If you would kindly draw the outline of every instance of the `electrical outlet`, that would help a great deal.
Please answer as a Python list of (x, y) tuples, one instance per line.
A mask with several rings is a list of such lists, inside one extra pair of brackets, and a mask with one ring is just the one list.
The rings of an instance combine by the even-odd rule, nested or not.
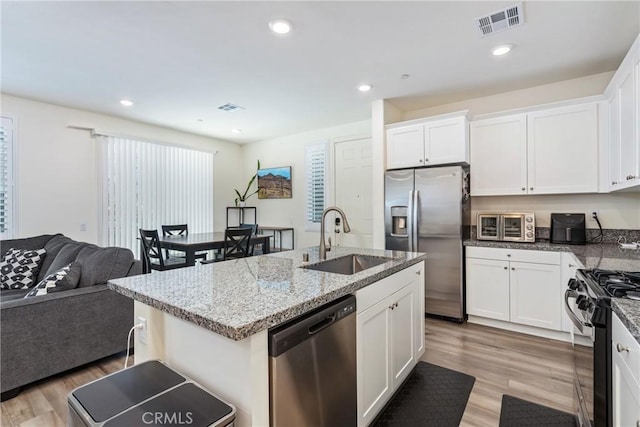
[(591, 212), (590, 219), (595, 220), (596, 217), (599, 218), (599, 211), (595, 209), (592, 209)]
[(136, 331), (138, 343), (139, 342), (143, 344), (146, 344), (147, 327), (147, 323), (145, 318), (141, 317), (137, 317), (137, 324), (142, 324), (142, 327), (137, 329)]

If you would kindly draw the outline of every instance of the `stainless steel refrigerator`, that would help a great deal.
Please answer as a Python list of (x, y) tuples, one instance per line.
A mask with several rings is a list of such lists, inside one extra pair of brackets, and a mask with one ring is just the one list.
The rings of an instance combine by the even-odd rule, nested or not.
[(425, 275), (425, 313), (460, 321), (465, 321), (465, 290), (463, 240), (470, 237), (470, 207), (468, 166), (446, 166), (441, 167), (387, 171), (385, 177), (385, 249), (424, 252), (428, 254)]

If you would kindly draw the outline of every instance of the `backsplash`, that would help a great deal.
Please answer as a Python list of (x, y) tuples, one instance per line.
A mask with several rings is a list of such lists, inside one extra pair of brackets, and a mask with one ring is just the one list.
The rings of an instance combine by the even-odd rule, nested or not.
[[(621, 237), (625, 237), (627, 242), (636, 242), (640, 241), (640, 230), (622, 229), (602, 229), (603, 234), (602, 243), (616, 243)], [(550, 227), (536, 227), (535, 231), (536, 233), (536, 241), (548, 241), (550, 237)], [(588, 228), (586, 230), (588, 242), (595, 242), (600, 243), (599, 237), (600, 235), (600, 230)], [(471, 239), (477, 239), (477, 226), (471, 226)]]

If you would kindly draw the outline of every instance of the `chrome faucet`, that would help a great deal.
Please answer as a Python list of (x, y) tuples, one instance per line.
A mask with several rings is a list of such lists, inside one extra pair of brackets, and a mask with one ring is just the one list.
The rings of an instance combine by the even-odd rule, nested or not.
[(337, 212), (342, 218), (343, 222), (343, 229), (345, 233), (349, 233), (351, 231), (346, 215), (343, 210), (334, 206), (330, 206), (332, 207), (328, 207), (323, 211), (321, 219), (320, 239), (319, 256), (320, 260), (326, 260), (326, 252), (331, 250), (331, 236), (329, 239), (328, 248), (325, 243), (324, 234), (325, 218), (328, 212), (333, 211)]

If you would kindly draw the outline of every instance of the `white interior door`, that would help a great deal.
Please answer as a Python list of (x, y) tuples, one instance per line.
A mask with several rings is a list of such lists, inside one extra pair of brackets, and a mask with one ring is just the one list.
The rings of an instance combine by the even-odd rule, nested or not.
[(373, 217), (372, 194), (372, 151), (371, 138), (366, 138), (344, 141), (335, 144), (335, 193), (336, 206), (342, 208), (347, 216), (351, 229), (351, 233), (342, 233), (342, 227), (338, 227), (341, 232), (336, 234), (334, 223), (327, 222), (326, 227), (333, 231), (336, 244), (344, 246), (373, 248), (373, 230), (372, 221)]

